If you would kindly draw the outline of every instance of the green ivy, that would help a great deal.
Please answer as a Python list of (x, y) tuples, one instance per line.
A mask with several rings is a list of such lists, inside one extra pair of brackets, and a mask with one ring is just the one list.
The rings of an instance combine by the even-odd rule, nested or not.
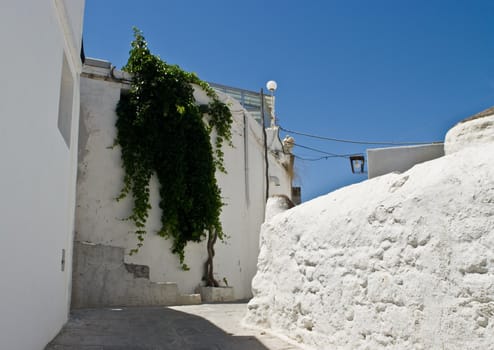
[[(225, 141), (231, 146), (231, 133), (232, 115), (227, 105), (220, 101), (213, 89), (194, 74), (186, 72), (176, 65), (170, 65), (151, 53), (141, 32), (134, 27), (134, 37), (128, 61), (123, 70), (133, 75), (130, 91), (122, 95), (117, 107), (117, 142), (121, 147), (121, 155), (125, 174), (123, 187), (118, 200), (131, 194), (133, 198), (133, 210), (129, 218), (135, 225), (138, 242), (136, 248), (131, 250), (131, 254), (136, 253), (143, 244), (146, 224), (151, 207), (149, 183), (152, 175), (156, 174), (160, 184), (160, 201), (159, 205), (162, 210), (160, 236), (173, 239), (172, 252), (177, 254), (184, 269), (189, 269), (184, 262), (184, 248), (188, 242), (198, 242), (210, 235), (223, 239), (223, 232), (220, 220), (222, 205), (221, 194), (215, 178), (216, 169), (225, 172), (222, 148)], [(212, 100), (207, 106), (199, 106), (194, 100), (192, 84), (199, 85)], [(211, 134), (214, 130), (213, 144), (211, 144)]]

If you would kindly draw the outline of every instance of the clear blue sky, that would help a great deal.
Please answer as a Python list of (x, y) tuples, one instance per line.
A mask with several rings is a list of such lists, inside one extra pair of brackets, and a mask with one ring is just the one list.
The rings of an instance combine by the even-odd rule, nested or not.
[[(109, 60), (119, 68), (126, 63), (132, 37), (132, 26), (137, 26), (143, 31), (152, 51), (166, 61), (196, 73), (204, 80), (257, 91), (271, 78), (278, 82), (276, 114), (282, 126), (288, 129), (339, 138), (385, 141), (441, 141), (449, 128), (462, 119), (494, 105), (494, 1), (418, 0), (340, 0), (295, 1), (268, 0), (232, 1), (220, 0), (202, 1), (170, 0), (166, 1), (86, 0), (84, 28), (84, 45), (87, 56)], [(307, 200), (348, 184), (364, 180), (365, 176), (352, 174), (347, 159), (329, 159), (315, 162), (297, 161), (298, 183), (302, 185), (303, 199)], [(367, 147), (313, 140), (294, 135), (297, 143), (335, 153), (365, 152)], [(306, 157), (319, 157), (317, 153), (295, 148), (295, 154)]]

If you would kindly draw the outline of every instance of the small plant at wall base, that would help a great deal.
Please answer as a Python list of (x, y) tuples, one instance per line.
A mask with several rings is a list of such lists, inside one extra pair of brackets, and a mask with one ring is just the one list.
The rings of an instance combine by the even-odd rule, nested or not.
[[(160, 207), (162, 211), (160, 236), (172, 239), (172, 252), (178, 255), (183, 269), (189, 269), (184, 261), (184, 250), (187, 242), (200, 242), (207, 236), (208, 259), (206, 263), (205, 279), (208, 286), (218, 286), (213, 276), (214, 243), (224, 238), (220, 217), (223, 204), (215, 176), (216, 169), (225, 172), (221, 147), (226, 142), (231, 146), (231, 132), (232, 116), (228, 106), (221, 102), (212, 88), (192, 73), (185, 72), (176, 65), (169, 65), (151, 53), (141, 32), (134, 27), (134, 37), (128, 62), (122, 69), (132, 75), (131, 90), (122, 95), (117, 107), (117, 144), (121, 146), (121, 156), (125, 173), (123, 187), (118, 200), (132, 194), (134, 207), (129, 218), (136, 225), (137, 247), (130, 252), (135, 254), (143, 244), (146, 224), (151, 206), (149, 182), (152, 175), (156, 174), (160, 184)], [(198, 84), (212, 100), (207, 106), (198, 106), (194, 98), (192, 84)], [(215, 130), (214, 145), (211, 145), (211, 134)]]

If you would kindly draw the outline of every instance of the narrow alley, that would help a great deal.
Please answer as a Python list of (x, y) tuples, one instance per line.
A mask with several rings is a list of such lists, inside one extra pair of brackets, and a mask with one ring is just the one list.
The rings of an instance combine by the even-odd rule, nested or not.
[(252, 330), (241, 326), (241, 320), (245, 313), (246, 303), (233, 303), (231, 304), (208, 304), (170, 307), (138, 307), (73, 310), (69, 321), (55, 339), (44, 350), (226, 350), (300, 350), (301, 348), (263, 331)]

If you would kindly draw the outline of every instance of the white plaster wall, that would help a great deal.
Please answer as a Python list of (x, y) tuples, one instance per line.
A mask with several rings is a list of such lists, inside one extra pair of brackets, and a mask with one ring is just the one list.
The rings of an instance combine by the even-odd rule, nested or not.
[(270, 160), (269, 164), (274, 164), (278, 163), (280, 165), (273, 166), (269, 166), (269, 174), (270, 178), (269, 185), (269, 196), (278, 195), (286, 195), (291, 199), (292, 174), (287, 169), (294, 166), (290, 164), (292, 163), (292, 155), (284, 152), (282, 142), (279, 137), (279, 126), (273, 126), (266, 129), (267, 148), (269, 149), (268, 155)]
[(258, 271), (253, 281), (254, 298), (249, 302), (246, 323), (283, 334), (313, 349), (479, 349), (494, 349), (494, 142), (491, 121), (485, 118), (481, 129), (474, 120), (470, 125), (459, 125), (450, 131), (446, 147), (454, 146), (455, 152), (434, 160), (417, 165), (402, 174), (389, 174), (343, 188), (276, 215), (262, 226)]
[(367, 152), (367, 163), (368, 177), (369, 179), (393, 172), (403, 172), (420, 163), (444, 156), (444, 143), (438, 143), (435, 144), (395, 147), (368, 149)]
[(488, 114), (482, 117), (466, 121), (462, 121), (450, 130), (447, 132), (445, 140), (445, 154), (451, 154), (468, 147), (474, 147), (487, 142), (494, 142), (494, 113), (488, 111), (484, 112)]
[[(129, 222), (120, 220), (130, 215), (131, 203), (128, 198), (118, 203), (114, 200), (121, 188), (123, 176), (119, 147), (111, 148), (116, 135), (115, 123), (116, 119), (115, 107), (120, 97), (121, 84), (114, 82), (82, 77), (81, 86), (81, 99), (80, 154), (76, 224), (77, 240), (132, 249), (137, 243), (133, 227)], [(234, 287), (236, 300), (251, 297), (251, 280), (255, 273), (259, 246), (259, 228), (264, 219), (265, 199), (265, 177), (263, 143), (261, 126), (248, 114), (243, 109), (236, 101), (223, 96), (230, 103), (234, 118), (232, 129), (234, 148), (225, 147), (225, 164), (228, 174), (216, 173), (225, 203), (221, 217), (224, 230), (228, 237), (225, 243), (218, 242), (216, 246), (215, 269), (217, 279), (221, 281), (225, 278), (230, 286)], [(153, 178), (151, 195), (153, 209), (149, 219), (144, 245), (137, 255), (126, 256), (125, 261), (129, 263), (148, 265), (150, 269), (150, 279), (155, 282), (177, 282), (181, 293), (193, 293), (202, 280), (204, 264), (207, 256), (204, 243), (190, 244), (186, 247), (186, 262), (191, 269), (187, 272), (180, 270), (177, 256), (170, 253), (171, 242), (154, 234), (160, 227), (160, 213), (158, 204), (157, 181)], [(207, 103), (207, 96), (196, 88), (196, 99), (201, 103)], [(281, 165), (272, 158), (270, 168), (276, 171)], [(96, 72), (93, 68), (87, 67), (87, 71)], [(248, 137), (244, 143), (244, 132)], [(291, 195), (288, 189), (284, 194)], [(98, 74), (104, 74), (102, 69)]]
[[(81, 68), (78, 54), (70, 48), (79, 45), (66, 36), (66, 19), (52, 0), (35, 0), (25, 1), (7, 0), (0, 2), (0, 40), (2, 44), (2, 62), (0, 69), (2, 80), (0, 87), (0, 147), (1, 171), (0, 180), (0, 235), (2, 278), (0, 293), (0, 348), (12, 350), (42, 349), (58, 332), (67, 319), (70, 294), (71, 253), (75, 196), (75, 184), (79, 106), (78, 76)], [(62, 66), (64, 53), (67, 58), (74, 83), (72, 117), (72, 135), (70, 149), (66, 144), (57, 126)], [(78, 5), (78, 11), (71, 12), (71, 17), (81, 22), (84, 1), (72, 1)], [(62, 248), (66, 250), (66, 262), (65, 271), (61, 271)]]
[(83, 17), (85, 1), (61, 0), (55, 0), (56, 5), (60, 8), (60, 11), (65, 11), (66, 15), (67, 25), (67, 37), (71, 38), (70, 43), (74, 45), (75, 53), (80, 53), (81, 50), (82, 40)]

